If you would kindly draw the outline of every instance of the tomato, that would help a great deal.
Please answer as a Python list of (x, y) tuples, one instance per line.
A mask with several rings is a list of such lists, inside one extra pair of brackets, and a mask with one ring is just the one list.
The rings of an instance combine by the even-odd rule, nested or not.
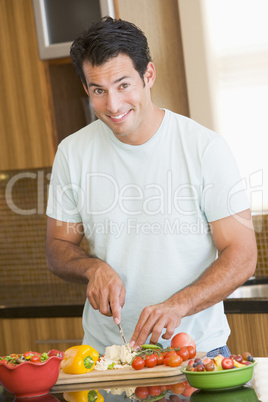
[(164, 357), (163, 363), (165, 364), (163, 365), (169, 366), (169, 357)]
[(36, 352), (28, 351), (23, 354), (23, 355), (25, 359), (30, 360), (31, 356), (33, 356), (35, 353)]
[(157, 396), (161, 394), (162, 390), (161, 386), (150, 386), (148, 387), (149, 395), (153, 396)]
[(222, 368), (225, 369), (232, 369), (234, 367), (234, 363), (233, 359), (229, 358), (224, 358), (222, 361)]
[(168, 358), (168, 365), (172, 367), (177, 367), (181, 365), (183, 361), (182, 357), (176, 354), (172, 355)]
[(208, 371), (214, 371), (215, 367), (214, 363), (212, 361), (205, 364), (205, 370)]
[(161, 353), (157, 354), (157, 365), (162, 365), (164, 362), (164, 353)]
[(143, 369), (145, 365), (145, 361), (141, 356), (137, 356), (133, 361), (132, 363), (132, 367), (136, 370), (138, 370)]
[(172, 355), (173, 355), (177, 354), (175, 350), (171, 350), (169, 351), (164, 354), (164, 358), (168, 358)]
[(187, 346), (187, 347), (189, 354), (189, 359), (191, 359), (196, 356), (196, 348), (192, 346)]
[(181, 347), (179, 351), (176, 352), (178, 356), (179, 355), (182, 359), (184, 361), (185, 361), (189, 359), (189, 352), (187, 348), (188, 347)]
[(183, 393), (185, 390), (185, 386), (183, 382), (182, 382), (175, 384), (171, 385), (171, 389), (174, 394), (183, 394)]
[(37, 363), (41, 362), (41, 359), (39, 355), (33, 355), (30, 360), (32, 362)]
[(140, 399), (146, 399), (148, 397), (149, 393), (149, 391), (147, 387), (137, 387), (135, 390), (135, 395)]
[(155, 367), (157, 364), (157, 360), (158, 362), (157, 356), (154, 354), (150, 355), (147, 355), (145, 358), (145, 367), (150, 368)]
[(54, 356), (58, 356), (63, 357), (62, 354), (65, 353), (58, 350), (53, 349), (51, 350), (46, 354), (50, 357)]
[(196, 345), (193, 339), (189, 334), (183, 332), (176, 334), (171, 340), (171, 347), (175, 348), (187, 346), (193, 346), (196, 350)]
[(189, 386), (185, 388), (185, 390), (182, 395), (188, 397), (190, 397), (193, 393), (194, 392), (196, 391), (196, 388), (193, 387), (189, 385)]
[(235, 355), (234, 360), (235, 360), (240, 363), (241, 363), (243, 359), (241, 355), (239, 354), (240, 355)]

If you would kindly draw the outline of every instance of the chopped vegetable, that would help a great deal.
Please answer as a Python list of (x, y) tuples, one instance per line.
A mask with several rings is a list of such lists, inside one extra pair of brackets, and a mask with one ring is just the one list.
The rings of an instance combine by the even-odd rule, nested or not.
[[(20, 364), (27, 362), (38, 363), (42, 363), (49, 359), (51, 357), (49, 354), (50, 352), (46, 353), (46, 352), (42, 353), (31, 351), (29, 351), (22, 354), (11, 354), (7, 356), (1, 357), (0, 358), (0, 362), (3, 364), (17, 365)], [(55, 351), (54, 356), (63, 357), (63, 352), (57, 351)]]

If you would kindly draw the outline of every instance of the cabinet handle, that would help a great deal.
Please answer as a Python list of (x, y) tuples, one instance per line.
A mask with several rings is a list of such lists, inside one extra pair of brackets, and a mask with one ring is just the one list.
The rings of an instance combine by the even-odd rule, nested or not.
[(77, 343), (82, 344), (82, 339), (49, 339), (45, 340), (35, 340), (35, 344), (39, 344), (56, 343)]

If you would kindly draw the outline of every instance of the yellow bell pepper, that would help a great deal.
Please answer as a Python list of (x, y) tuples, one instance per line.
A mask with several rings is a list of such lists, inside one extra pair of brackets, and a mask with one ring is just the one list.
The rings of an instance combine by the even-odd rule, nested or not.
[(64, 373), (71, 374), (82, 374), (90, 372), (94, 368), (97, 361), (99, 357), (99, 353), (92, 347), (88, 345), (80, 345), (78, 346), (74, 346), (66, 350), (64, 354), (64, 357), (61, 363), (61, 367)]
[(69, 402), (102, 402), (104, 401), (104, 397), (96, 390), (92, 390), (90, 391), (85, 391), (69, 392), (65, 392), (63, 395), (64, 399)]

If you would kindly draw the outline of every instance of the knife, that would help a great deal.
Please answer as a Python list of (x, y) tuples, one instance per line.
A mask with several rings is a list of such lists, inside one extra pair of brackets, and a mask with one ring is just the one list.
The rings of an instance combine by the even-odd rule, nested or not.
[(118, 324), (117, 325), (119, 329), (119, 331), (121, 335), (123, 341), (126, 347), (128, 347), (128, 345), (125, 337), (124, 334), (121, 324), (120, 323)]
[[(122, 328), (121, 323), (117, 324), (115, 325), (117, 325), (122, 339), (125, 346), (129, 349), (130, 349), (130, 348), (127, 342)], [(109, 305), (111, 313), (112, 313), (112, 308), (111, 310), (110, 302)]]

